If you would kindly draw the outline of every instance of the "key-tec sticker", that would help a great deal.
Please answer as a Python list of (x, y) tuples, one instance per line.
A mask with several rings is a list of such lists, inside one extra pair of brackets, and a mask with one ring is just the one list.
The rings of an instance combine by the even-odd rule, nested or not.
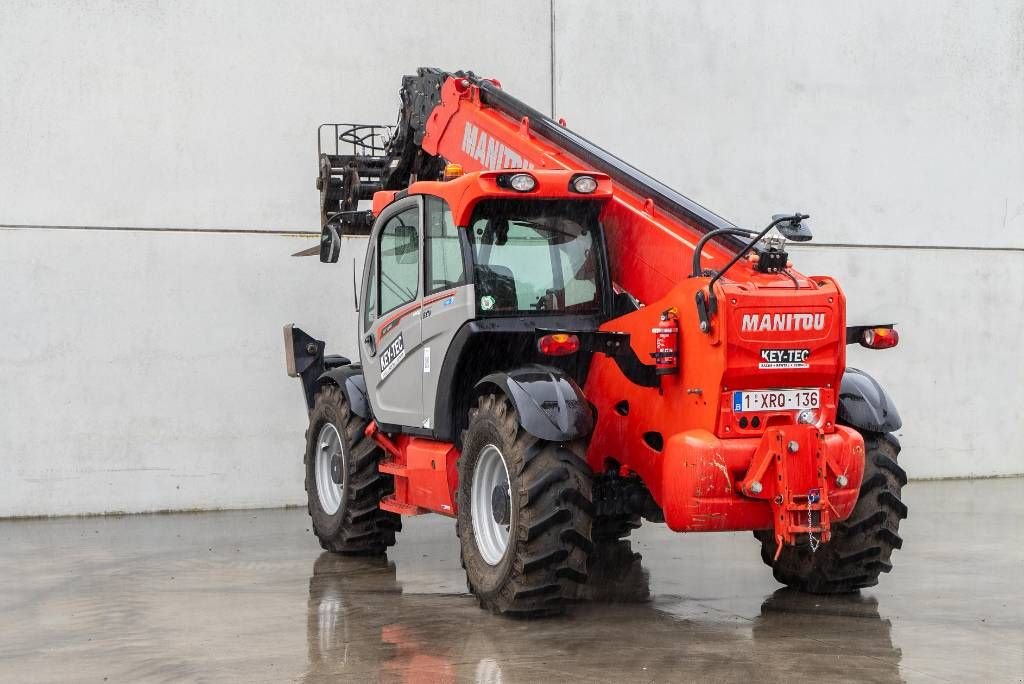
[(810, 349), (761, 349), (761, 360), (759, 364), (759, 369), (805, 369), (809, 367), (808, 360), (810, 353)]
[(384, 349), (380, 356), (381, 380), (385, 379), (397, 366), (405, 356), (404, 340), (402, 334), (398, 334), (400, 335)]

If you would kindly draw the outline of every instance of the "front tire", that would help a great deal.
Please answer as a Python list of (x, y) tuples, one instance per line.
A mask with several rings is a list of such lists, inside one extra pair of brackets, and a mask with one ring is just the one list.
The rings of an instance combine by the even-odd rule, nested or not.
[(592, 549), (591, 530), (593, 512), (591, 472), (582, 457), (583, 445), (578, 442), (561, 443), (538, 440), (520, 427), (516, 411), (503, 395), (484, 395), (470, 414), (470, 421), (459, 460), (459, 483), (457, 529), (461, 545), (461, 557), (469, 589), (479, 600), (481, 607), (499, 613), (526, 614), (546, 614), (562, 612), (565, 602), (578, 595), (578, 586), (587, 580), (588, 557)]
[(816, 594), (842, 594), (877, 585), (880, 573), (891, 571), (891, 553), (904, 544), (898, 533), (900, 521), (907, 517), (907, 507), (901, 502), (901, 488), (907, 481), (906, 472), (896, 463), (901, 446), (892, 434), (865, 432), (865, 469), (857, 503), (848, 520), (833, 524), (831, 541), (823, 545), (814, 553), (805, 545), (784, 547), (778, 559), (774, 560), (777, 547), (772, 530), (754, 532), (762, 544), (762, 560), (772, 568), (776, 580), (795, 589)]
[(381, 555), (395, 543), (395, 533), (401, 529), (400, 515), (379, 509), (380, 500), (394, 490), (393, 477), (378, 472), (378, 464), (383, 454), (382, 449), (363, 434), (368, 422), (353, 413), (342, 391), (335, 385), (326, 385), (317, 392), (306, 436), (305, 464), (306, 468), (305, 486), (313, 531), (324, 549), (335, 553), (351, 555)]

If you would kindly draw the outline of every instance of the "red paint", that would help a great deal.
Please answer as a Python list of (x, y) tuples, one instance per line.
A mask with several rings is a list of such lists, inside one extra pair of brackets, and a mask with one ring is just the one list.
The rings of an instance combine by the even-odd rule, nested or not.
[[(465, 175), (449, 182), (413, 182), (407, 192), (440, 196), (448, 202), (457, 226), (467, 227), (476, 203), (487, 197), (520, 196), (599, 201), (613, 281), (643, 302), (645, 307), (602, 325), (603, 330), (630, 333), (633, 350), (643, 363), (654, 364), (654, 352), (672, 346), (672, 339), (651, 331), (662, 327), (661, 312), (675, 311), (675, 341), (677, 373), (660, 375), (660, 388), (643, 388), (628, 381), (611, 358), (596, 353), (584, 389), (599, 416), (586, 458), (597, 473), (611, 461), (641, 477), (665, 513), (667, 524), (676, 531), (775, 529), (776, 537), (787, 544), (807, 528), (807, 503), (822, 520), (817, 529), (826, 540), (830, 523), (848, 517), (855, 503), (864, 464), (863, 440), (855, 431), (835, 426), (837, 391), (845, 366), (845, 299), (837, 284), (829, 277), (807, 277), (792, 270), (796, 283), (781, 274), (758, 274), (747, 259), (740, 260), (714, 286), (718, 307), (708, 334), (699, 329), (694, 296), (708, 289), (709, 277), (690, 278), (693, 249), (703, 233), (688, 222), (664, 214), (653, 201), (633, 193), (532, 133), (528, 121), (515, 121), (481, 104), (479, 89), (461, 79), (448, 79), (442, 87), (440, 104), (429, 114), (422, 149), (464, 167)], [(454, 513), (456, 449), (451, 445), (402, 436), (395, 440), (400, 457), (380, 468), (396, 475), (394, 505)], [(731, 398), (733, 390), (817, 388), (821, 402), (810, 424), (799, 424), (793, 409), (734, 414)], [(523, 194), (498, 186), (495, 165), (520, 166), (538, 180), (535, 190)], [(760, 366), (763, 349), (807, 349), (806, 367), (780, 369)], [(703, 267), (720, 269), (733, 254), (713, 241), (704, 248)], [(568, 191), (568, 179), (582, 171), (598, 180), (596, 193), (584, 196)], [(785, 466), (779, 466), (779, 444), (787, 448), (790, 441), (798, 444), (796, 453), (784, 452)], [(662, 449), (656, 451), (643, 436), (660, 432)], [(623, 416), (613, 407), (625, 399), (633, 409)], [(819, 491), (820, 506), (807, 500), (808, 490)], [(374, 199), (375, 210), (391, 199), (382, 193)], [(756, 477), (762, 490), (751, 490)], [(839, 474), (848, 484), (838, 487)]]

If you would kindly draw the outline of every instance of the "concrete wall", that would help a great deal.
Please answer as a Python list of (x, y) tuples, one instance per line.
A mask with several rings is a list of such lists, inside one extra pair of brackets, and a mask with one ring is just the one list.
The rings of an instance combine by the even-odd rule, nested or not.
[[(301, 456), (305, 416), (299, 383), (285, 375), (280, 326), (292, 321), (325, 338), (341, 353), (356, 353), (351, 329), (351, 258), (362, 260), (364, 240), (349, 241), (338, 268), (291, 256), (319, 235), (315, 128), (324, 121), (394, 122), (401, 76), (420, 65), (463, 66), (499, 75), (507, 87), (545, 110), (550, 109), (550, 16), (548, 0), (515, 3), (439, 0), (375, 5), (367, 2), (4, 2), (0, 12), (0, 225), (21, 227), (0, 229), (0, 314), (5, 332), (0, 339), (0, 516), (281, 505), (303, 503)], [(114, 230), (110, 226), (169, 230)]]
[(846, 286), (852, 320), (899, 320), (904, 342), (895, 352), (851, 351), (851, 364), (873, 370), (892, 390), (905, 417), (905, 466), (916, 477), (1024, 473), (1024, 378), (1016, 351), (1024, 323), (1024, 2), (859, 4), (670, 2), (603, 5), (573, 1), (396, 3), (384, 10), (362, 3), (6, 2), (0, 14), (0, 216), (0, 234), (0, 310), (6, 332), (0, 339), (0, 516), (270, 505), (303, 502), (300, 461), (304, 414), (298, 383), (284, 376), (279, 326), (292, 320), (325, 337), (342, 353), (352, 353), (350, 260), (362, 257), (363, 241), (349, 241), (339, 267), (287, 256), (314, 243), (297, 233), (316, 230), (315, 127), (325, 120), (393, 121), (401, 75), (424, 63), (496, 75), (512, 93), (548, 112), (569, 118), (570, 126), (739, 223), (758, 226), (773, 212), (800, 208), (814, 214), (818, 246), (797, 251), (800, 270), (834, 273)]
[(793, 251), (799, 271), (835, 275), (846, 289), (850, 323), (899, 322), (903, 341), (898, 349), (879, 353), (852, 347), (848, 364), (871, 371), (890, 388), (904, 418), (904, 465), (916, 478), (1024, 473), (1024, 368), (1018, 351), (1024, 335), (1024, 4), (1020, 2), (882, 2), (826, 3), (807, 1), (717, 3), (664, 1), (626, 4), (595, 13), (592, 3), (574, 0), (555, 3), (555, 113), (568, 118), (570, 126), (744, 227), (764, 226), (774, 212), (801, 210), (813, 215), (815, 246)]

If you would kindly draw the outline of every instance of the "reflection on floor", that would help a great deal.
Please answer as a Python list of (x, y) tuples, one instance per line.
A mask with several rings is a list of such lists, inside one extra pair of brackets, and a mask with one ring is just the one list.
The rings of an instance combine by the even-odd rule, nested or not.
[(781, 589), (760, 561), (757, 545), (749, 534), (677, 535), (658, 525), (645, 525), (626, 543), (604, 548), (584, 594), (566, 617), (541, 620), (511, 620), (483, 612), (466, 592), (452, 521), (428, 516), (410, 519), (387, 559), (352, 559), (323, 554), (312, 540), (304, 510), (266, 511), (0, 522), (0, 681), (179, 681), (183, 680), (411, 682), (770, 681), (1021, 681), (1024, 671), (1024, 479), (912, 484), (904, 492), (912, 514), (901, 531), (907, 543), (879, 586), (853, 596), (813, 597)]
[[(374, 674), (384, 681), (468, 681), (489, 683), (568, 679), (666, 681), (693, 679), (738, 680), (742, 671), (757, 680), (773, 670), (783, 678), (866, 679), (877, 682), (900, 682), (900, 652), (892, 643), (890, 622), (880, 618), (875, 597), (850, 595), (824, 601), (783, 588), (774, 592), (760, 605), (760, 613), (739, 636), (713, 630), (696, 641), (671, 613), (660, 611), (650, 597), (649, 574), (627, 542), (602, 550), (605, 557), (583, 599), (606, 607), (580, 606), (569, 619), (539, 622), (498, 620), (466, 614), (464, 620), (444, 620), (441, 616), (452, 609), (450, 597), (431, 594), (403, 594), (393, 561), (342, 558), (324, 552), (316, 561), (310, 581), (308, 635), (310, 669), (306, 674), (307, 681), (324, 681), (340, 675)], [(870, 667), (851, 672), (838, 658), (821, 659), (818, 643), (809, 647), (798, 636), (832, 632), (844, 633), (848, 645), (871, 660)], [(712, 658), (702, 657), (710, 651), (718, 654)]]

